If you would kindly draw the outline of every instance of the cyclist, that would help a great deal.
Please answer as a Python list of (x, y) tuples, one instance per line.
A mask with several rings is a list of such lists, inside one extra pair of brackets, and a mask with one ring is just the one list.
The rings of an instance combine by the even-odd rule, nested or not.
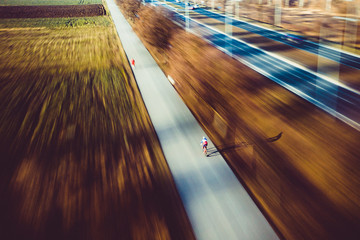
[(202, 139), (200, 146), (201, 145), (203, 149), (205, 156), (207, 153), (207, 146), (208, 144), (207, 139), (204, 135)]

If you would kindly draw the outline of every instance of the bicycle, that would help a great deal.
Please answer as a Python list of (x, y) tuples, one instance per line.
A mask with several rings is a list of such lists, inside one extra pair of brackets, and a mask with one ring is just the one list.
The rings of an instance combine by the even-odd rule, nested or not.
[(205, 156), (206, 158), (207, 156), (207, 144), (205, 145), (203, 145), (203, 153)]
[(203, 137), (201, 142), (200, 145), (202, 146), (204, 155), (207, 157), (207, 145), (208, 143), (206, 137)]

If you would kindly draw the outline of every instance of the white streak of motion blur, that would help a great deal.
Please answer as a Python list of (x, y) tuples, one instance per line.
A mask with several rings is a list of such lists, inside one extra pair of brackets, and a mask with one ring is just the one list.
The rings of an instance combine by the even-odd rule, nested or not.
[(175, 82), (173, 78), (169, 75), (168, 74), (168, 79), (172, 85), (175, 85)]

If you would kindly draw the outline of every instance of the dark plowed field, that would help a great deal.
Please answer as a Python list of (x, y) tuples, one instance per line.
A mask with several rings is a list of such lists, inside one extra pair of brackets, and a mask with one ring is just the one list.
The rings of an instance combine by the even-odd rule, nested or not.
[(49, 6), (0, 6), (0, 18), (49, 18), (70, 17), (80, 17), (99, 16), (107, 14), (102, 4), (92, 4), (90, 5), (71, 5)]

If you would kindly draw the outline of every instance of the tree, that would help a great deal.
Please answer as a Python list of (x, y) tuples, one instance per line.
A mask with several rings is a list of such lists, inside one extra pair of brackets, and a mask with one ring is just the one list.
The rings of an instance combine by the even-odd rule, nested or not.
[(139, 14), (140, 17), (137, 23), (139, 29), (142, 33), (144, 37), (145, 41), (146, 41), (152, 45), (161, 49), (166, 49), (169, 45), (169, 41), (173, 31), (174, 25), (171, 21), (166, 15), (168, 14), (164, 9), (160, 8), (144, 7)]
[(139, 0), (118, 0), (119, 3), (124, 12), (126, 18), (127, 18), (134, 22), (137, 17), (141, 7), (141, 1)]

